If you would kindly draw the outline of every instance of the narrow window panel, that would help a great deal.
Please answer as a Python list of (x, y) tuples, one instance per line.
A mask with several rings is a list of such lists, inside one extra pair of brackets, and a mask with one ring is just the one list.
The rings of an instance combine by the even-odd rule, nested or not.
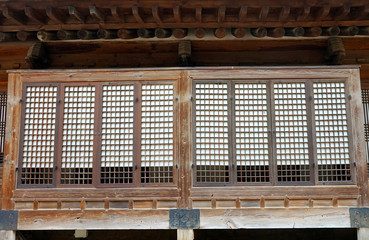
[(266, 84), (235, 84), (235, 138), (236, 146), (237, 176), (237, 182), (269, 182), (269, 155), (268, 134), (267, 91)]
[(195, 92), (196, 96), (195, 122), (196, 146), (196, 178), (197, 182), (229, 182), (229, 175), (228, 122), (228, 103), (227, 99), (228, 93), (227, 84), (217, 83), (197, 83)]
[(142, 99), (141, 122), (141, 183), (166, 183), (173, 182), (173, 163), (174, 159), (173, 150), (173, 132), (174, 112), (173, 95), (174, 93), (172, 84), (146, 84), (142, 86)]
[(56, 107), (57, 91), (57, 87), (35, 86), (26, 87), (24, 122), (24, 132), (21, 175), (21, 184), (53, 184), (53, 179), (54, 156), (55, 134)]
[(279, 182), (305, 182), (310, 181), (308, 137), (307, 110), (306, 104), (305, 83), (274, 83), (274, 98), (275, 110), (276, 148), (277, 178)]
[(314, 93), (314, 105), (317, 152), (318, 176), (319, 181), (350, 181), (351, 179), (348, 130), (345, 94), (345, 87), (344, 83), (313, 83)]
[(63, 130), (62, 158), (61, 179), (61, 184), (92, 184), (93, 154), (94, 119), (95, 97), (95, 86), (66, 86), (64, 93), (64, 107)]
[(6, 117), (7, 101), (7, 92), (0, 92), (0, 168), (3, 164), (4, 152), (5, 134)]
[(362, 98), (364, 114), (364, 130), (366, 146), (367, 160), (368, 170), (369, 172), (369, 89), (362, 89)]
[(133, 155), (133, 128), (134, 94), (134, 85), (117, 85), (115, 86), (109, 85), (103, 87), (102, 116), (102, 129), (101, 162), (101, 184), (125, 184), (132, 183)]

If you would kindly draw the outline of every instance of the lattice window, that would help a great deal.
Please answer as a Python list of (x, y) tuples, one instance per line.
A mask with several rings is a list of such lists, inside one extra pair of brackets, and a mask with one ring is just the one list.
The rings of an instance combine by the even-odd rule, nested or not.
[(235, 132), (237, 171), (237, 182), (270, 182), (269, 167), (269, 150), (268, 137), (267, 88), (266, 84), (251, 84), (235, 84)]
[(123, 184), (132, 183), (133, 179), (133, 127), (134, 115), (133, 117), (134, 99), (134, 84), (127, 85), (103, 86), (102, 120), (101, 167), (101, 176), (100, 181), (104, 184)]
[(144, 84), (142, 88), (141, 133), (141, 183), (166, 183), (173, 182), (173, 162), (174, 158), (173, 153), (173, 127), (174, 117), (173, 112), (174, 108), (173, 101), (173, 84)]
[(0, 168), (3, 164), (4, 152), (5, 134), (6, 117), (7, 99), (7, 92), (0, 92)]
[(307, 113), (305, 83), (275, 83), (274, 86), (275, 123), (276, 139), (276, 153), (277, 173), (278, 181), (283, 182), (305, 182), (310, 181), (308, 138)]
[(195, 129), (196, 133), (196, 156), (195, 160), (196, 164), (196, 178), (197, 182), (229, 182), (229, 165), (228, 132), (228, 85), (221, 83), (211, 83), (201, 84), (197, 83), (195, 88), (196, 100), (196, 112), (195, 117), (196, 125)]
[(63, 136), (61, 178), (61, 184), (92, 184), (93, 156), (94, 119), (95, 99), (95, 86), (66, 86), (64, 92), (65, 96), (64, 101)]
[(362, 89), (362, 98), (364, 114), (364, 129), (366, 146), (367, 160), (368, 174), (369, 172), (369, 89)]
[(43, 184), (48, 185), (53, 183), (54, 152), (55, 138), (56, 103), (57, 97), (57, 87), (53, 86), (26, 86), (24, 114), (23, 151), (22, 155), (20, 180), (22, 184)]
[(314, 83), (314, 104), (315, 118), (316, 134), (317, 152), (318, 174), (319, 181), (350, 181), (351, 179), (348, 130), (347, 123), (346, 103), (345, 96), (345, 87), (344, 83)]

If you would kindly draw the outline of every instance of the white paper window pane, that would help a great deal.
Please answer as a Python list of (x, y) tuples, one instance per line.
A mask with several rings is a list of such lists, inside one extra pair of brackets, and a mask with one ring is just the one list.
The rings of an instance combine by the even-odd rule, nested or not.
[(95, 86), (66, 86), (65, 88), (63, 128), (62, 164), (61, 173), (61, 184), (92, 184), (93, 152), (94, 124), (95, 94)]
[(57, 87), (53, 86), (30, 86), (26, 88), (24, 120), (24, 134), (22, 163), (21, 178), (21, 184), (53, 184), (53, 179), (55, 132), (56, 107), (57, 93)]
[(326, 83), (313, 83), (314, 93), (314, 103), (315, 123), (317, 150), (318, 175), (319, 181), (347, 181), (351, 180), (350, 164), (349, 145), (345, 93), (345, 87), (344, 83)]
[(196, 143), (196, 176), (197, 182), (229, 182), (229, 169), (228, 128), (228, 88), (227, 84), (219, 83), (197, 83), (195, 92), (196, 96), (195, 123), (196, 135), (195, 139)]
[(142, 87), (141, 129), (141, 183), (160, 183), (173, 182), (173, 162), (174, 160), (173, 151), (174, 101), (174, 92), (172, 84), (144, 84)]
[(235, 129), (236, 155), (235, 155), (237, 163), (237, 182), (269, 182), (269, 151), (268, 134), (267, 89), (266, 84), (247, 83), (243, 84), (235, 84)]
[(278, 177), (278, 181), (283, 182), (303, 182), (310, 181), (309, 151), (308, 144), (309, 144), (308, 137), (307, 112), (306, 100), (305, 83), (275, 83), (274, 86), (275, 122), (276, 135), (276, 157)]

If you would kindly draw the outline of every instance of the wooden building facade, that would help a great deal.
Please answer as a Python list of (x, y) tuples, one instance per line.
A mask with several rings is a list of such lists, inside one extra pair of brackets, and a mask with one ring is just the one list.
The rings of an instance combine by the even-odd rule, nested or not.
[(355, 237), (360, 240), (369, 238), (368, 156), (369, 124), (369, 3), (363, 0), (243, 1), (147, 1), (38, 1), (9, 0), (0, 3), (0, 121), (0, 160), (2, 168), (0, 239), (36, 239), (40, 231), (75, 231), (75, 238), (86, 238), (87, 231), (136, 230), (138, 235), (145, 230), (172, 230), (180, 240), (194, 239), (195, 230), (244, 229), (332, 229), (357, 230)]

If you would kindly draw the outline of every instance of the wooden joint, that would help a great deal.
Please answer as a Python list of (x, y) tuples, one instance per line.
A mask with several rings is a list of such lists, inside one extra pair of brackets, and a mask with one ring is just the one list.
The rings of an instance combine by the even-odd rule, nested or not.
[(89, 11), (91, 16), (97, 19), (100, 23), (104, 23), (105, 19), (105, 17), (103, 13), (95, 6), (89, 6)]
[(19, 25), (24, 25), (25, 22), (24, 18), (26, 18), (21, 14), (10, 9), (6, 6), (4, 8), (3, 6), (2, 12), (4, 16), (5, 17), (10, 20), (14, 22)]
[(290, 7), (288, 6), (284, 6), (283, 8), (282, 6), (279, 17), (279, 21), (287, 21), (289, 17), (290, 13)]
[(120, 13), (120, 9), (116, 6), (114, 6), (110, 8), (111, 14), (117, 22), (125, 23), (123, 22), (125, 22), (124, 17), (124, 15)]
[(344, 44), (341, 37), (331, 37), (328, 39), (327, 54), (327, 60), (329, 64), (338, 65), (342, 63), (342, 61), (346, 54), (345, 51)]
[(85, 17), (73, 6), (68, 6), (68, 10), (69, 14), (70, 15), (74, 17), (81, 23), (85, 23)]
[(345, 18), (350, 13), (350, 9), (351, 9), (349, 5), (345, 4), (344, 5), (337, 9), (334, 14), (334, 19), (336, 20), (340, 20)]
[(179, 62), (181, 66), (188, 66), (190, 65), (191, 53), (191, 42), (189, 41), (180, 41), (178, 46), (178, 50)]
[(306, 20), (309, 16), (311, 11), (311, 7), (310, 6), (306, 6), (300, 10), (297, 16), (297, 21), (302, 21)]
[(269, 6), (264, 6), (260, 9), (259, 16), (259, 20), (263, 21), (266, 20), (267, 16), (268, 18), (269, 10)]
[(201, 6), (197, 6), (195, 12), (196, 17), (196, 21), (200, 23), (202, 22), (202, 8)]
[(40, 13), (36, 12), (33, 8), (29, 7), (25, 7), (24, 11), (26, 16), (30, 19), (37, 23), (42, 25), (45, 24), (45, 20), (41, 17)]
[(182, 21), (181, 10), (180, 6), (175, 6), (173, 9), (173, 13), (174, 19), (176, 23), (181, 23)]
[(141, 12), (137, 6), (132, 6), (132, 13), (134, 17), (135, 18), (137, 23), (144, 23), (144, 22)]
[(64, 24), (65, 19), (64, 19), (58, 10), (53, 8), (49, 6), (47, 6), (45, 7), (46, 13), (46, 15), (53, 21), (58, 24)]
[(221, 23), (225, 21), (226, 7), (227, 6), (220, 6), (218, 9), (218, 23)]
[(154, 19), (157, 24), (161, 24), (162, 22), (162, 16), (161, 11), (158, 6), (153, 6), (152, 9), (152, 14)]
[(29, 64), (31, 68), (36, 69), (41, 69), (46, 68), (48, 67), (50, 62), (49, 61), (46, 48), (43, 43), (39, 42), (35, 43), (29, 48), (27, 55), (25, 59), (28, 64)]
[(239, 13), (239, 22), (246, 22), (247, 18), (248, 7), (246, 6), (241, 6)]
[(325, 5), (321, 7), (317, 12), (316, 16), (316, 20), (321, 20), (325, 18), (329, 15), (331, 8), (329, 5)]

